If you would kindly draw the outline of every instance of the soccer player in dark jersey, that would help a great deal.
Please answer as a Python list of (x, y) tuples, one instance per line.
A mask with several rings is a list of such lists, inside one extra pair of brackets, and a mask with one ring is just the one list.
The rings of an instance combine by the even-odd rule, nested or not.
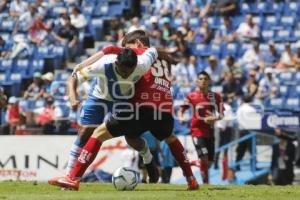
[[(145, 145), (139, 137), (142, 133), (148, 130), (159, 140), (165, 140), (168, 144), (172, 153), (183, 171), (188, 183), (188, 189), (193, 190), (198, 189), (198, 184), (192, 172), (189, 162), (182, 145), (176, 136), (172, 134), (173, 127), (172, 106), (172, 99), (170, 90), (171, 82), (170, 84), (171, 79), (169, 71), (169, 63), (164, 60), (157, 60), (148, 72), (144, 75), (142, 79), (135, 84), (135, 94), (131, 101), (134, 110), (123, 110), (114, 114), (104, 123), (97, 128), (85, 146), (75, 166), (74, 170), (72, 170), (70, 176), (63, 179), (52, 182), (52, 184), (75, 189), (79, 189), (79, 182), (78, 180), (97, 155), (101, 145), (104, 141), (117, 136), (125, 135), (127, 142), (143, 156), (144, 152), (143, 151)], [(149, 39), (144, 32), (136, 31), (126, 36), (124, 40), (126, 45), (130, 44), (139, 48), (145, 48), (149, 47)], [(141, 54), (146, 49), (138, 49), (137, 54)]]
[(207, 72), (203, 71), (198, 74), (197, 82), (198, 90), (192, 92), (187, 95), (184, 101), (184, 103), (180, 108), (178, 112), (178, 118), (181, 123), (185, 123), (186, 121), (183, 115), (188, 108), (192, 108), (193, 113), (190, 127), (191, 133), (193, 140), (198, 156), (200, 160), (200, 169), (204, 184), (209, 182), (208, 170), (213, 162), (215, 152), (214, 137), (214, 122), (223, 118), (223, 104), (220, 95), (209, 90), (210, 77)]

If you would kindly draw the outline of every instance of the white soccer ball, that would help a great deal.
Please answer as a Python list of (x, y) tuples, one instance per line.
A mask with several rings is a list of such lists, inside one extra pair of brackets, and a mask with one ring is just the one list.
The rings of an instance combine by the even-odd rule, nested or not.
[(139, 171), (138, 173), (135, 169), (128, 167), (119, 167), (114, 173), (112, 177), (112, 182), (114, 186), (117, 190), (133, 190), (137, 185), (139, 181)]

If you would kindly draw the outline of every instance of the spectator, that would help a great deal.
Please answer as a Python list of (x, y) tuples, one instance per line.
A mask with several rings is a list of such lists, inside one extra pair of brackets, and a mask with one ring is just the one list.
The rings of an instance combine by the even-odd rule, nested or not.
[(227, 94), (227, 96), (230, 102), (231, 102), (237, 98), (243, 95), (241, 82), (239, 80), (235, 79), (234, 74), (231, 72), (228, 73), (227, 72), (224, 80), (222, 84), (223, 89), (223, 93)]
[(260, 68), (263, 68), (262, 56), (262, 52), (260, 50), (260, 44), (257, 42), (256, 42), (252, 45), (254, 46), (246, 51), (241, 59), (241, 62), (244, 67), (247, 71), (252, 70), (256, 70)]
[(22, 13), (17, 22), (16, 25), (14, 32), (15, 33), (17, 33), (19, 30), (27, 32), (32, 25), (36, 16), (37, 12), (37, 10), (35, 4), (34, 5), (33, 3), (28, 6), (28, 11), (23, 13)]
[(209, 0), (204, 10), (202, 16), (210, 15), (215, 14), (219, 14), (225, 16), (232, 16), (237, 14), (238, 12), (238, 4), (237, 0), (211, 0), (210, 2)]
[(249, 76), (249, 77), (246, 81), (245, 85), (243, 87), (243, 92), (245, 96), (249, 96), (253, 98), (256, 96), (258, 89), (258, 84), (256, 80), (255, 81), (255, 76), (253, 77), (254, 76)]
[[(220, 147), (227, 144), (232, 140), (234, 128), (233, 125), (234, 114), (232, 108), (228, 102), (228, 99), (225, 94), (223, 97), (224, 113), (224, 118), (216, 122), (216, 127), (217, 131), (219, 134), (219, 144), (218, 146)], [(222, 180), (226, 180), (227, 179), (228, 171), (228, 154), (227, 149), (225, 149), (223, 155), (222, 167), (223, 171)], [(219, 168), (218, 163), (220, 153), (216, 153), (214, 163), (215, 170)]]
[(170, 23), (170, 19), (165, 17), (163, 20), (162, 38), (164, 42), (164, 45), (168, 44), (169, 41), (171, 36), (172, 35), (176, 32), (175, 31), (171, 26)]
[(66, 45), (68, 49), (68, 58), (73, 62), (77, 54), (77, 46), (79, 41), (78, 38), (79, 34), (77, 29), (71, 24), (71, 20), (70, 17), (66, 16), (64, 18), (64, 25), (59, 28), (56, 34), (54, 34), (54, 38), (55, 38), (57, 42), (61, 43)]
[(220, 27), (220, 28), (217, 32), (215, 38), (216, 36), (216, 43), (218, 43), (218, 44), (222, 42), (229, 43), (236, 41), (236, 36), (237, 36), (235, 32), (235, 28), (233, 26), (231, 21), (229, 17), (224, 17), (223, 19), (223, 23)]
[(211, 83), (212, 85), (216, 85), (220, 84), (221, 80), (221, 76), (223, 72), (223, 68), (218, 62), (217, 58), (213, 55), (211, 55), (210, 57), (209, 55), (208, 62), (209, 66), (205, 68), (205, 70), (209, 75), (211, 79)]
[(73, 7), (72, 10), (72, 12), (70, 16), (71, 20), (71, 24), (76, 28), (79, 30), (83, 30), (84, 31), (85, 26), (86, 28), (87, 22), (87, 21), (85, 17), (81, 12), (79, 8), (80, 7)]
[(177, 31), (176, 34), (172, 35), (170, 38), (168, 47), (166, 48), (165, 49), (166, 52), (171, 54), (177, 57), (177, 58), (181, 58), (183, 56), (187, 54), (187, 45), (183, 35), (181, 31)]
[(213, 31), (209, 26), (209, 24), (207, 18), (203, 18), (202, 20), (202, 24), (195, 32), (193, 38), (193, 42), (198, 43), (200, 43), (209, 44), (213, 37)]
[(9, 135), (15, 135), (16, 129), (18, 125), (20, 125), (22, 119), (21, 114), (22, 116), (20, 109), (17, 98), (15, 96), (11, 96), (8, 101), (7, 114), (7, 121), (10, 129), (9, 133), (11, 134)]
[(9, 9), (9, 0), (2, 0), (0, 3), (0, 18), (3, 17), (7, 17), (7, 14), (6, 13)]
[(281, 70), (285, 70), (289, 68), (293, 67), (294, 63), (295, 65), (293, 58), (293, 53), (291, 48), (290, 43), (286, 43), (285, 45), (285, 49), (283, 53), (281, 54), (280, 61), (276, 68)]
[(225, 77), (227, 73), (233, 73), (234, 78), (240, 81), (241, 83), (243, 80), (242, 81), (243, 77), (243, 71), (242, 67), (235, 62), (235, 58), (232, 56), (227, 56), (225, 59), (225, 63), (223, 69), (223, 73), (222, 77)]
[(28, 4), (26, 4), (28, 3), (22, 0), (13, 0), (10, 5), (10, 10), (9, 8), (10, 16), (14, 17), (18, 17), (22, 15), (22, 14), (26, 12)]
[(259, 38), (260, 31), (259, 28), (253, 21), (253, 16), (249, 14), (249, 15), (246, 16), (246, 22), (241, 23), (238, 28), (236, 32), (241, 40), (244, 41), (248, 41), (260, 39)]
[(39, 115), (38, 115), (36, 120), (38, 125), (42, 126), (44, 135), (45, 134), (52, 134), (55, 128), (54, 123), (55, 117), (55, 113), (54, 98), (50, 96), (49, 95), (46, 99), (46, 106)]
[(4, 88), (0, 86), (0, 113), (2, 109), (6, 106), (7, 102), (7, 97), (4, 92)]
[(0, 58), (5, 57), (6, 57), (6, 56), (9, 52), (10, 47), (11, 49), (11, 44), (7, 41), (5, 41), (0, 35)]
[[(237, 119), (239, 131), (239, 136), (242, 137), (246, 135), (250, 134), (249, 128), (250, 129), (254, 127), (257, 126), (258, 122), (261, 122), (261, 115), (257, 113), (257, 112), (254, 107), (250, 104), (252, 101), (252, 97), (250, 96), (244, 96), (243, 99), (243, 103), (238, 108), (236, 114), (237, 112)], [(245, 154), (248, 149), (252, 157), (253, 155), (254, 157), (251, 140), (249, 139), (238, 144), (238, 146), (236, 150), (236, 162), (237, 162), (241, 161)], [(251, 167), (256, 162), (256, 158), (253, 157), (249, 160), (251, 160)], [(240, 169), (240, 164), (237, 164), (236, 169), (238, 172)], [(254, 170), (256, 169), (251, 169)]]
[(54, 76), (52, 72), (49, 72), (45, 74), (41, 77), (44, 82), (44, 92), (43, 96), (45, 99), (50, 96), (55, 95), (51, 93), (51, 85), (53, 81)]
[(179, 86), (186, 86), (190, 85), (189, 79), (188, 60), (189, 62), (188, 58), (189, 58), (188, 56), (184, 56), (181, 60), (176, 66), (172, 67), (172, 71), (173, 79), (174, 80), (176, 85)]
[(36, 18), (33, 23), (29, 30), (29, 40), (33, 43), (37, 45), (40, 45), (46, 42), (46, 40), (48, 33), (50, 30), (50, 28), (46, 26), (43, 22), (41, 18)]
[(41, 74), (39, 72), (35, 72), (33, 76), (34, 78), (33, 83), (31, 83), (27, 89), (24, 94), (24, 98), (29, 99), (36, 100), (43, 96), (44, 90), (44, 86), (41, 78)]
[(197, 69), (196, 71), (197, 63), (197, 59), (196, 57), (192, 55), (192, 56), (189, 57), (189, 58), (188, 71), (189, 82), (194, 84), (197, 78)]
[(300, 71), (300, 47), (299, 45), (300, 43), (297, 43), (297, 50), (295, 54), (293, 56), (294, 66), (295, 67), (290, 70), (294, 71)]
[(272, 156), (271, 169), (271, 173), (269, 176), (269, 180), (276, 185), (289, 185), (293, 183), (294, 177), (294, 165), (296, 148), (293, 142), (293, 140), (297, 139), (291, 136), (290, 136), (282, 130), (278, 128), (275, 129), (275, 134), (279, 139), (279, 143), (274, 144), (273, 147)]
[(144, 26), (140, 24), (140, 19), (138, 17), (134, 17), (133, 19), (132, 17), (131, 24), (131, 25), (128, 29), (127, 33), (137, 30), (145, 30), (145, 27)]
[(14, 40), (13, 45), (11, 49), (6, 55), (7, 58), (14, 59), (24, 59), (29, 57), (30, 53), (30, 47), (27, 40), (25, 39), (24, 35), (15, 35), (13, 39)]
[(277, 95), (280, 84), (279, 80), (274, 76), (274, 70), (271, 68), (266, 68), (264, 77), (260, 80), (259, 85), (257, 96), (258, 98), (263, 99), (266, 97), (273, 97)]
[(264, 52), (262, 57), (264, 64), (265, 67), (270, 67), (274, 68), (277, 65), (280, 58), (280, 56), (277, 50), (276, 50), (274, 42), (273, 43), (272, 41), (268, 43), (268, 45), (269, 47), (267, 52)]

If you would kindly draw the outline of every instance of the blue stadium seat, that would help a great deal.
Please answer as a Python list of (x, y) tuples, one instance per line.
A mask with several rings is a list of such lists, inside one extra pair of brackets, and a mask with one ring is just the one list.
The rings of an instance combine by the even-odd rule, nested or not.
[(15, 26), (15, 22), (14, 18), (10, 18), (3, 20), (0, 24), (0, 30), (2, 31), (11, 32), (13, 31)]
[(299, 111), (300, 109), (300, 103), (299, 98), (287, 98), (286, 101), (284, 108), (290, 110), (295, 111)]
[(180, 27), (183, 23), (183, 19), (181, 18), (174, 18), (171, 23), (172, 27), (176, 28)]
[(290, 28), (294, 27), (297, 19), (297, 16), (295, 15), (291, 15), (287, 16), (281, 16), (280, 21), (280, 26), (282, 26), (282, 27), (290, 29)]
[(283, 72), (279, 73), (279, 77), (278, 75), (279, 80), (282, 84), (286, 84), (291, 82), (292, 80), (293, 82), (293, 73), (291, 72)]
[(234, 57), (237, 57), (239, 48), (239, 45), (236, 43), (230, 43), (226, 45), (225, 45), (223, 49), (223, 57), (230, 55)]
[(277, 28), (279, 23), (278, 24), (278, 20), (276, 16), (277, 15), (269, 15), (265, 17), (263, 23), (263, 29), (266, 30), (276, 29)]
[(2, 59), (4, 60), (0, 60), (0, 71), (5, 72), (11, 72), (13, 67), (13, 60), (7, 59)]
[(284, 100), (284, 98), (278, 97), (276, 98), (267, 98), (264, 102), (265, 109), (270, 110), (278, 110), (283, 108)]
[(275, 34), (274, 30), (262, 30), (261, 35), (264, 42), (266, 42), (270, 40), (273, 40), (275, 35)]
[(289, 86), (284, 85), (280, 85), (279, 89), (279, 93), (280, 97), (287, 97), (289, 93)]
[(102, 39), (103, 31), (103, 19), (101, 18), (93, 18), (90, 23), (89, 26), (90, 31), (94, 38), (94, 39), (98, 41)]
[(194, 44), (192, 48), (192, 51), (194, 55), (199, 56), (209, 56), (210, 54), (210, 47), (209, 45), (201, 44)]
[(22, 60), (18, 60), (16, 61), (16, 65), (15, 70), (12, 71), (17, 72), (21, 74), (23, 78), (30, 78), (29, 73), (30, 61), (28, 59), (24, 59)]
[(200, 25), (200, 21), (198, 17), (193, 17), (189, 19), (189, 22), (190, 26), (193, 30), (197, 29)]
[(285, 30), (280, 30), (277, 32), (276, 41), (281, 42), (287, 42), (291, 40), (291, 30), (289, 29), (283, 29)]
[(295, 13), (299, 12), (299, 2), (295, 2), (291, 1), (292, 2), (288, 2), (284, 3), (283, 8), (283, 14), (286, 15), (297, 14)]

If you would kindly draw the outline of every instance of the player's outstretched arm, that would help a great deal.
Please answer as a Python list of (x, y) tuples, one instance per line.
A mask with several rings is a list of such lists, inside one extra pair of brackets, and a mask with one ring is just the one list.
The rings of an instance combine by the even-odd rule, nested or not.
[(88, 58), (77, 65), (75, 67), (73, 71), (73, 74), (79, 71), (84, 68), (93, 64), (104, 56), (104, 55), (109, 54), (118, 54), (122, 49), (121, 47), (113, 46), (109, 46), (102, 49), (102, 50), (94, 54)]

